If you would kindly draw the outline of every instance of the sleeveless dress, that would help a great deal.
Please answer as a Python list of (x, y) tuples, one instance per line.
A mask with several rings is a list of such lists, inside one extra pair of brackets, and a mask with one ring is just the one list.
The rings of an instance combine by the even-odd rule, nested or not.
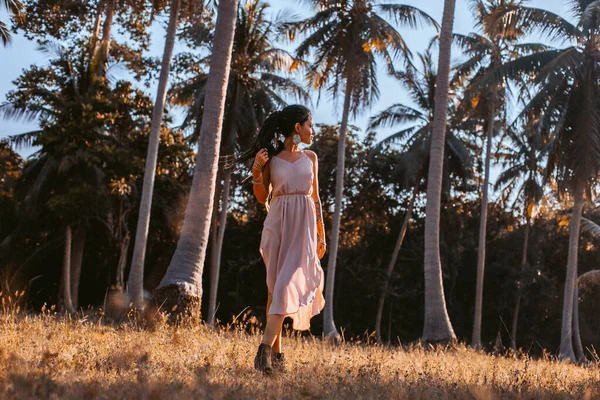
[(300, 157), (292, 163), (276, 156), (271, 158), (270, 171), (270, 182), (272, 186), (273, 194), (268, 214), (265, 220), (261, 238), (260, 251), (266, 266), (268, 290), (271, 296), (271, 304), (266, 314), (280, 314), (293, 318), (293, 330), (308, 330), (310, 326), (310, 319), (323, 309), (325, 302), (323, 295), (324, 276), (317, 253), (317, 236), (315, 206), (312, 197), (312, 185), (315, 178), (313, 172), (313, 163), (303, 151)]

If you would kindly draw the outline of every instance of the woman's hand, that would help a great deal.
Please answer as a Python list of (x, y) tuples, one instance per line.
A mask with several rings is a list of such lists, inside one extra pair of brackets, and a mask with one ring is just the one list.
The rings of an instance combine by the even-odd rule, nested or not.
[(254, 163), (252, 169), (257, 169), (261, 173), (264, 168), (269, 159), (268, 153), (266, 149), (264, 148), (257, 152)]
[(317, 254), (319, 259), (323, 259), (322, 258), (326, 251), (326, 244), (319, 238), (318, 237), (317, 246)]

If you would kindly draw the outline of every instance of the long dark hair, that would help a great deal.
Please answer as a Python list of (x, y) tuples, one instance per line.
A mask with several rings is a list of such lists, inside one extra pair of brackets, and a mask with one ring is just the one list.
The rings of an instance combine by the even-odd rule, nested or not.
[(239, 157), (228, 165), (230, 168), (254, 158), (260, 149), (266, 148), (270, 159), (283, 150), (283, 140), (293, 134), (296, 123), (304, 124), (311, 115), (310, 111), (307, 107), (300, 105), (288, 105), (280, 111), (273, 112), (265, 121), (252, 145), (241, 153)]

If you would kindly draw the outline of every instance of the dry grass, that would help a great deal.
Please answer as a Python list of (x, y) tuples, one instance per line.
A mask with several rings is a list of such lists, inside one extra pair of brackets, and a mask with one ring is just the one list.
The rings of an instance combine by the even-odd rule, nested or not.
[(252, 362), (259, 340), (258, 335), (247, 334), (248, 320), (215, 332), (203, 327), (177, 328), (159, 322), (150, 329), (140, 329), (133, 323), (110, 326), (103, 324), (100, 317), (84, 317), (80, 320), (59, 318), (47, 312), (36, 316), (5, 313), (0, 316), (0, 398), (122, 398), (148, 398), (157, 399), (180, 398), (328, 398), (351, 399), (370, 398), (421, 399), (566, 398), (600, 398), (600, 375), (598, 365), (581, 367), (549, 360), (538, 360), (497, 357), (475, 352), (461, 345), (451, 349), (425, 350), (419, 347), (404, 349), (350, 343), (334, 346), (312, 338), (290, 337), (283, 339), (290, 370), (288, 374), (266, 377), (254, 372)]

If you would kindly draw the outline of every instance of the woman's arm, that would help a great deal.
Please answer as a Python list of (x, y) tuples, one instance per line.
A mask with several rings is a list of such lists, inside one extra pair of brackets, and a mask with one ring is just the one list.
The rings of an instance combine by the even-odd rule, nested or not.
[(270, 164), (268, 154), (266, 149), (261, 149), (256, 156), (252, 167), (253, 181), (253, 191), (256, 198), (259, 203), (264, 204), (266, 203), (269, 194), (270, 178)]
[(306, 153), (313, 163), (313, 175), (314, 173), (312, 196), (315, 206), (317, 229), (317, 249), (318, 257), (322, 258), (326, 250), (325, 232), (323, 220), (321, 203), (319, 194), (318, 173), (318, 159), (316, 154), (310, 150), (306, 150)]

